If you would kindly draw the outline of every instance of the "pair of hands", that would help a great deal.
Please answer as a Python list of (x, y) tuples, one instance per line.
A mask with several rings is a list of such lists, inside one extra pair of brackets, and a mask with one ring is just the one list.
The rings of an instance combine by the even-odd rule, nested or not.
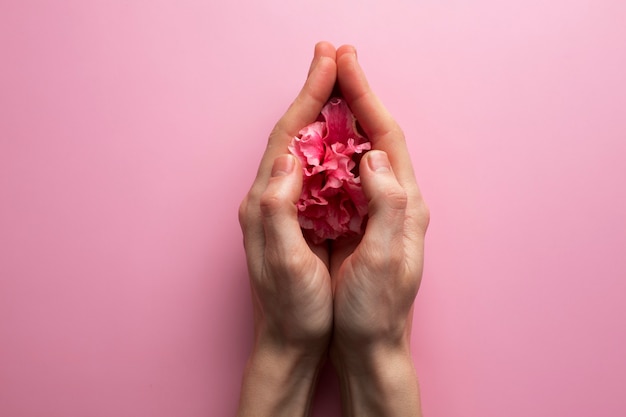
[[(264, 415), (264, 406), (255, 400), (270, 383), (276, 389), (289, 390), (289, 399), (278, 399), (266, 409), (269, 415), (306, 415), (319, 368), (328, 351), (340, 378), (346, 414), (357, 412), (365, 416), (365, 409), (354, 403), (360, 395), (381, 394), (380, 390), (390, 390), (398, 394), (387, 374), (415, 380), (415, 394), (417, 389), (409, 348), (413, 304), (422, 276), (424, 236), (430, 218), (416, 182), (402, 131), (371, 90), (357, 59), (355, 47), (345, 45), (336, 50), (330, 43), (323, 42), (316, 44), (314, 56), (304, 87), (272, 132), (253, 185), (240, 206), (239, 217), (243, 233), (251, 284), (255, 323), (255, 346), (245, 374), (239, 415)], [(300, 129), (314, 121), (331, 95), (336, 84), (371, 142), (373, 149), (362, 158), (359, 170), (363, 189), (369, 205), (369, 219), (362, 238), (341, 239), (317, 245), (305, 241), (298, 222), (296, 205), (302, 189), (302, 171), (297, 159), (288, 154), (287, 146)], [(397, 381), (399, 392), (407, 391), (407, 380)], [(264, 387), (259, 387), (254, 381), (263, 381)]]

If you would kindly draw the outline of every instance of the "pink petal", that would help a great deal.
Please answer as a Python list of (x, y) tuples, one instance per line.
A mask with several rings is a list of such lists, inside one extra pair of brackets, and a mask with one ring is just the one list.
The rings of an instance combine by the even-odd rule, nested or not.
[(335, 97), (330, 99), (323, 109), (321, 113), (327, 124), (328, 133), (325, 139), (327, 144), (332, 144), (336, 142), (341, 142), (345, 143), (349, 138), (358, 139), (359, 144), (367, 140), (356, 131), (356, 120), (344, 99)]
[(320, 120), (307, 126), (300, 131), (298, 137), (294, 137), (288, 149), (299, 159), (303, 170), (303, 184), (301, 196), (297, 204), (299, 223), (306, 237), (314, 243), (320, 243), (327, 239), (335, 239), (341, 236), (362, 234), (367, 216), (367, 200), (363, 194), (358, 173), (358, 164), (364, 152), (372, 148), (370, 142), (357, 131), (355, 119), (345, 101), (340, 98), (332, 98), (322, 109)]
[(293, 138), (297, 144), (290, 146), (290, 150), (298, 156), (309, 165), (319, 165), (324, 153), (324, 141), (323, 137), (325, 133), (325, 123), (321, 122), (315, 122), (303, 128), (300, 132), (301, 138)]

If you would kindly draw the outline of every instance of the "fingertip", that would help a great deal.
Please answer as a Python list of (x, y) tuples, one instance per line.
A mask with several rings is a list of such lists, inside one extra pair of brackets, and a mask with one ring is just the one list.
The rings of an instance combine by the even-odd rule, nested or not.
[(337, 76), (337, 66), (333, 56), (322, 55), (314, 60), (310, 69), (309, 74), (302, 89), (287, 111), (279, 121), (275, 127), (275, 131), (285, 134), (289, 138), (294, 136), (305, 126), (315, 121), (332, 92), (336, 82)]
[(333, 85), (334, 87), (337, 77), (337, 64), (334, 59), (326, 56), (321, 56), (318, 60), (316, 65), (312, 72), (316, 72), (317, 76), (326, 81), (326, 80), (333, 79)]
[(395, 135), (402, 136), (398, 126), (371, 88), (364, 71), (357, 60), (355, 55), (347, 48), (346, 51), (342, 51), (337, 60), (337, 80), (343, 96), (363, 129), (371, 141), (375, 143), (381, 138), (391, 133)]
[(309, 77), (313, 71), (319, 64), (322, 58), (328, 58), (334, 61), (336, 60), (336, 50), (334, 46), (329, 42), (325, 41), (317, 42), (314, 48), (314, 54), (308, 73)]
[(337, 74), (338, 82), (340, 86), (342, 94), (347, 101), (349, 105), (363, 96), (371, 93), (368, 81), (357, 59), (356, 50), (350, 45), (342, 45), (337, 52)]
[[(349, 78), (360, 72), (359, 70), (360, 66), (357, 59), (356, 50), (353, 46), (349, 45), (343, 45), (337, 49), (336, 58), (338, 69), (338, 78)], [(349, 73), (348, 77), (345, 76)]]
[(336, 82), (337, 72), (337, 68), (336, 61), (332, 58), (324, 55), (318, 58), (302, 90), (299, 98), (302, 99), (306, 96), (313, 99), (315, 103), (305, 103), (306, 108), (301, 109), (309, 113), (316, 113), (308, 121), (308, 123), (298, 125), (298, 130), (307, 124), (315, 120), (321, 111), (322, 108), (330, 96)]
[(357, 53), (356, 49), (353, 45), (347, 44), (340, 46), (337, 50), (337, 59), (338, 59), (343, 56), (352, 56), (357, 57)]
[(333, 44), (327, 41), (320, 41), (316, 43), (314, 50), (314, 56), (318, 57), (319, 56), (326, 56), (335, 59), (336, 57), (336, 49)]

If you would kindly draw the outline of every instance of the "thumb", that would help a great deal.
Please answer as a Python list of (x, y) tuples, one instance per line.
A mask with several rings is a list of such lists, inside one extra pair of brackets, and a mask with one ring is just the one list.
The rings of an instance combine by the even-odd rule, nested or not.
[(277, 156), (273, 163), (271, 174), (267, 187), (261, 196), (260, 203), (263, 224), (265, 232), (266, 245), (282, 253), (300, 240), (304, 240), (298, 221), (296, 204), (300, 196), (302, 188), (302, 177), (300, 165), (294, 156), (287, 154)]
[(373, 150), (366, 153), (360, 162), (360, 176), (364, 193), (368, 201), (369, 217), (362, 243), (385, 247), (387, 251), (403, 240), (405, 214), (407, 203), (407, 194), (396, 178), (386, 153), (379, 150)]

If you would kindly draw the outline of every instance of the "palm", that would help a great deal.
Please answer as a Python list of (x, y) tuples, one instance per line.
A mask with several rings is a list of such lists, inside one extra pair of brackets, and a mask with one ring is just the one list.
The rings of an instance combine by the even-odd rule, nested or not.
[(349, 333), (350, 338), (363, 340), (381, 331), (390, 323), (403, 323), (402, 317), (395, 317), (400, 310), (407, 312), (410, 308), (419, 284), (417, 277), (422, 265), (415, 262), (408, 263), (403, 248), (396, 248), (393, 258), (388, 256), (388, 252), (364, 241), (359, 242), (338, 242), (334, 245), (331, 260), (331, 272), (334, 288), (334, 312), (335, 332), (339, 338)]
[[(288, 332), (287, 336), (293, 343), (308, 342), (314, 340), (323, 341), (328, 338), (332, 324), (332, 291), (328, 269), (328, 250), (319, 246), (309, 246), (302, 244), (295, 247), (290, 255), (290, 259), (284, 259), (278, 269), (272, 262), (264, 261), (262, 266), (260, 283), (255, 290), (258, 294), (257, 301), (264, 304), (260, 306), (266, 313), (271, 312), (268, 316), (281, 318), (280, 327), (275, 331)], [(272, 255), (266, 247), (266, 259), (272, 259)], [(269, 300), (265, 304), (260, 300)]]

